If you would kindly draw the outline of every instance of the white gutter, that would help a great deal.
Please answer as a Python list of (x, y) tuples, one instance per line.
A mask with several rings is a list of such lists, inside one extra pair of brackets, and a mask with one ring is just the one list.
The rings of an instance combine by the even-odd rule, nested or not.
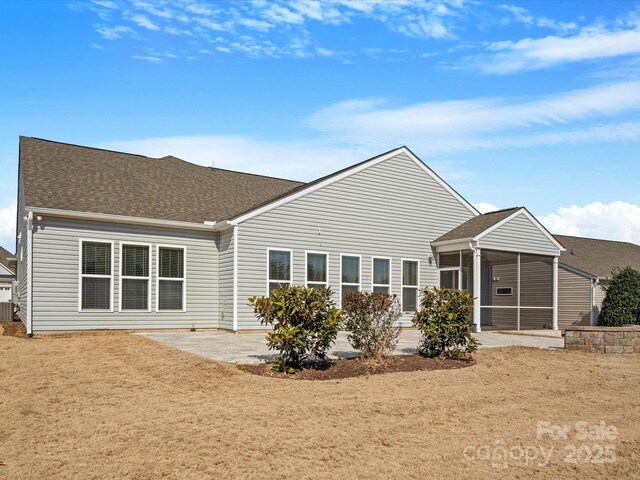
[(128, 216), (65, 210), (35, 207), (26, 207), (26, 209), (40, 215), (56, 217), (116, 223), (121, 223), (139, 225), (156, 226), (168, 228), (213, 231), (218, 231), (228, 226), (226, 222), (205, 222), (201, 223), (177, 221)]
[(32, 300), (33, 267), (33, 212), (29, 211), (27, 215), (27, 244), (28, 266), (27, 297), (27, 303), (28, 305), (26, 323), (26, 333), (28, 337), (32, 337), (32, 313), (33, 309)]

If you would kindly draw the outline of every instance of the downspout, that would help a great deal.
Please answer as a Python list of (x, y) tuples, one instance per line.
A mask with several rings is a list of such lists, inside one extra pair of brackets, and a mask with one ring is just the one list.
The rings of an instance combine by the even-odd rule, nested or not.
[(481, 331), (481, 255), (481, 249), (478, 247), (474, 247), (473, 243), (469, 242), (469, 247), (473, 253), (473, 290), (474, 294), (473, 305), (473, 320), (475, 328), (475, 332), (480, 333)]
[(233, 332), (238, 332), (238, 248), (239, 244), (238, 239), (238, 235), (239, 229), (237, 224), (233, 224), (233, 327), (232, 325)]
[(596, 289), (599, 284), (599, 278), (593, 278), (591, 284), (591, 306), (590, 325), (595, 327), (596, 323), (596, 303), (595, 296)]
[(559, 286), (558, 265), (558, 257), (554, 255), (553, 260), (553, 280), (552, 303), (553, 308), (552, 313), (552, 329), (558, 331), (558, 290)]
[(33, 270), (33, 212), (29, 211), (27, 215), (27, 249), (28, 263), (27, 267), (28, 272), (27, 289), (27, 304), (28, 306), (27, 311), (26, 332), (28, 338), (32, 337), (32, 313), (33, 309), (32, 300)]

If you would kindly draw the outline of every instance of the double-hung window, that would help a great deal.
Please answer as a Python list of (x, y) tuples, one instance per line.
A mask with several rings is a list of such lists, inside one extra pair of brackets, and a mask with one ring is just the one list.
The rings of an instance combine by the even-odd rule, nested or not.
[(360, 256), (342, 255), (341, 258), (341, 298), (344, 299), (344, 296), (348, 293), (360, 290), (360, 279), (361, 275), (360, 268)]
[(383, 293), (390, 294), (391, 276), (391, 266), (390, 268), (391, 260), (387, 258), (374, 258), (372, 260), (372, 270), (373, 276), (372, 289), (373, 293)]
[(88, 240), (80, 240), (81, 249), (80, 268), (80, 310), (92, 310), (113, 311), (113, 242), (108, 242)]
[(157, 248), (157, 310), (160, 311), (166, 310), (171, 311), (186, 311), (186, 278), (185, 263), (186, 251), (185, 247), (173, 246), (159, 246)]
[(323, 288), (327, 288), (328, 284), (328, 272), (327, 268), (328, 260), (328, 256), (326, 253), (316, 252), (306, 252), (306, 285), (309, 287), (322, 289)]
[(268, 291), (267, 293), (270, 297), (272, 291), (280, 288), (282, 284), (290, 285), (292, 276), (292, 265), (291, 258), (292, 254), (290, 250), (286, 250), (268, 249), (268, 278), (267, 285)]
[(402, 260), (402, 310), (406, 312), (411, 312), (417, 310), (418, 304), (419, 267), (419, 262), (416, 260)]
[(127, 244), (121, 243), (120, 252), (120, 310), (139, 310), (150, 311), (150, 246), (141, 244)]

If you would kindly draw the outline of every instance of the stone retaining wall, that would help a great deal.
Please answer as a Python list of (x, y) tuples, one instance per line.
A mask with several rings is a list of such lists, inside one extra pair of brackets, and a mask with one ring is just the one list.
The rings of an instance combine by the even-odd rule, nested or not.
[(565, 329), (565, 349), (579, 351), (595, 353), (640, 353), (640, 326), (628, 326), (624, 327), (574, 327)]

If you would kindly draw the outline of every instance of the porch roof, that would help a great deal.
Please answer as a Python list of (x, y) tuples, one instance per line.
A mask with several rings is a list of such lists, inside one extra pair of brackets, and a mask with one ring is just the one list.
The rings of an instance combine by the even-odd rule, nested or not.
[(504, 220), (522, 207), (515, 207), (501, 210), (500, 210), (479, 215), (472, 218), (436, 239), (434, 243), (471, 239), (479, 235), (493, 226)]

